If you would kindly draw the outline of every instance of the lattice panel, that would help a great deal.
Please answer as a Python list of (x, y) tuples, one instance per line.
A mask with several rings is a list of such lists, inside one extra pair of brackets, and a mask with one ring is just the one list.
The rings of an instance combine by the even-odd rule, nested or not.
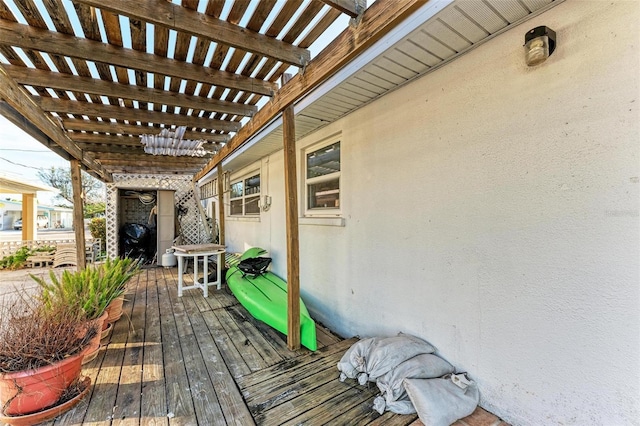
[(118, 253), (118, 231), (120, 227), (118, 214), (119, 208), (118, 189), (125, 189), (149, 191), (158, 190), (175, 190), (175, 200), (177, 208), (177, 216), (180, 226), (179, 231), (181, 238), (180, 244), (195, 244), (211, 242), (211, 237), (202, 220), (195, 195), (191, 175), (162, 175), (140, 174), (114, 174), (112, 183), (107, 183), (106, 222), (106, 233), (107, 253), (109, 257), (116, 257)]

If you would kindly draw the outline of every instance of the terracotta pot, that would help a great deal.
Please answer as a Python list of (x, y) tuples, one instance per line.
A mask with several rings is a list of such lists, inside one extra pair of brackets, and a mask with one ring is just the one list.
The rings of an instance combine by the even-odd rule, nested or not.
[(91, 381), (90, 377), (85, 377), (80, 384), (82, 387), (82, 391), (77, 395), (71, 399), (61, 404), (53, 406), (47, 409), (40, 411), (34, 413), (14, 416), (6, 416), (0, 413), (0, 424), (4, 422), (9, 425), (18, 426), (30, 426), (51, 420), (74, 407), (87, 395), (90, 389)]
[(113, 323), (117, 321), (122, 315), (123, 309), (124, 295), (121, 295), (113, 300), (107, 307), (106, 311), (108, 312), (108, 316), (107, 323)]
[(0, 373), (0, 407), (4, 408), (1, 414), (10, 416), (33, 413), (48, 408), (57, 402), (63, 393), (71, 384), (75, 380), (79, 378), (81, 371), (81, 364), (84, 356), (82, 352), (53, 364), (30, 370), (8, 373)]
[(104, 323), (108, 325), (107, 326), (101, 333), (101, 339), (105, 339), (106, 338), (110, 335), (114, 325), (113, 323), (106, 323), (106, 322)]
[(84, 356), (82, 363), (83, 365), (93, 360), (97, 355), (100, 348), (100, 342), (102, 334), (103, 324), (107, 324), (108, 312), (105, 310), (101, 316), (97, 319), (88, 322), (83, 328), (83, 331), (85, 334), (89, 326), (95, 325), (97, 333), (91, 340), (89, 344), (83, 352)]

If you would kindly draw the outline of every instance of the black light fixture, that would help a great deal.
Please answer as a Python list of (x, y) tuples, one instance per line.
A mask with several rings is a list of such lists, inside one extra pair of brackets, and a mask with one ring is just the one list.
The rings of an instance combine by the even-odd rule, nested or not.
[(534, 66), (543, 62), (554, 52), (556, 44), (556, 32), (545, 26), (539, 26), (528, 31), (525, 35), (525, 58), (528, 66)]

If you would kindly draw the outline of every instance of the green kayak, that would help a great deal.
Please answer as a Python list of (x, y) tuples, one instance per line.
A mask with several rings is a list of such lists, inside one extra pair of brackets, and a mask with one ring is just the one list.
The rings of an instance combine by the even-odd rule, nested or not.
[[(255, 277), (244, 275), (237, 266), (240, 260), (257, 257), (267, 252), (259, 248), (251, 248), (244, 253), (237, 262), (230, 262), (230, 267), (226, 274), (226, 280), (230, 289), (237, 299), (249, 312), (255, 318), (267, 324), (283, 334), (287, 335), (287, 283), (281, 278), (269, 271)], [(315, 322), (310, 316), (304, 302), (300, 298), (300, 320), (301, 328), (300, 332), (302, 345), (313, 351), (317, 350), (317, 346)]]

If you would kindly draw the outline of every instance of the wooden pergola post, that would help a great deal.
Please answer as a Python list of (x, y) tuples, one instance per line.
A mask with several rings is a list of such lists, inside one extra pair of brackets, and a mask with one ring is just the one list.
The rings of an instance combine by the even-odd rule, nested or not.
[[(300, 288), (299, 265), (299, 246), (297, 184), (295, 138), (295, 121), (293, 104), (283, 110), (283, 131), (285, 186), (287, 257), (288, 309), (287, 345), (290, 350), (296, 350), (300, 348)], [(292, 76), (284, 73), (282, 83), (283, 87)]]
[(86, 254), (83, 209), (83, 205), (84, 195), (82, 191), (81, 168), (80, 161), (76, 159), (71, 159), (70, 161), (73, 196), (73, 219), (75, 234), (77, 257), (77, 269), (80, 270), (85, 268), (86, 264)]
[[(217, 183), (218, 200), (219, 232), (219, 240), (218, 244), (225, 245), (225, 219), (224, 196), (224, 177), (223, 173), (222, 164), (220, 163), (217, 167), (218, 174)], [(219, 267), (224, 269), (225, 261), (225, 255), (226, 254), (222, 253)]]

